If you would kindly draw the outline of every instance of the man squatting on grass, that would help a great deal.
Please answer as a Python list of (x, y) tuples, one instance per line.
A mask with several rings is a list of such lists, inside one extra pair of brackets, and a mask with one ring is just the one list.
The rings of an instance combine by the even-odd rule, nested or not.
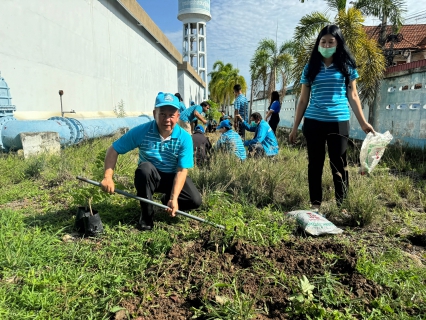
[(199, 120), (204, 124), (208, 123), (207, 122), (202, 115), (202, 112), (207, 113), (210, 107), (209, 103), (205, 101), (198, 105), (194, 105), (190, 107), (183, 111), (180, 115), (178, 123), (180, 127), (181, 127), (185, 130), (190, 134), (192, 134), (191, 123), (195, 121), (194, 120), (198, 119)]
[(244, 146), (248, 146), (249, 156), (256, 157), (264, 157), (262, 156), (272, 157), (278, 154), (279, 150), (279, 146), (275, 135), (272, 129), (267, 122), (263, 120), (261, 114), (256, 112), (250, 115), (251, 124), (250, 124), (243, 120), (243, 118), (239, 115), (237, 116), (239, 121), (242, 121), (241, 126), (246, 130), (251, 132), (255, 132), (254, 138), (250, 140), (246, 140), (244, 143)]
[[(155, 120), (140, 125), (130, 130), (124, 135), (113, 143), (107, 151), (105, 162), (105, 173), (101, 184), (104, 191), (110, 193), (114, 192), (113, 172), (119, 154), (124, 154), (139, 147), (139, 164), (135, 172), (134, 184), (137, 190), (137, 196), (151, 200), (154, 192), (164, 193), (160, 201), (169, 207), (166, 211), (174, 217), (177, 209), (188, 210), (199, 208), (202, 201), (201, 196), (191, 179), (187, 175), (188, 169), (193, 167), (193, 143), (190, 135), (177, 124), (179, 117), (179, 99), (172, 94), (160, 92), (157, 96), (153, 113)], [(142, 230), (151, 230), (153, 226), (153, 220), (154, 210), (153, 205), (144, 202), (140, 202), (142, 212), (137, 226)]]
[(242, 139), (237, 132), (235, 132), (232, 128), (230, 121), (227, 119), (222, 121), (221, 121), (217, 129), (221, 134), (214, 148), (216, 150), (222, 150), (226, 152), (232, 152), (242, 161), (246, 159), (246, 151)]

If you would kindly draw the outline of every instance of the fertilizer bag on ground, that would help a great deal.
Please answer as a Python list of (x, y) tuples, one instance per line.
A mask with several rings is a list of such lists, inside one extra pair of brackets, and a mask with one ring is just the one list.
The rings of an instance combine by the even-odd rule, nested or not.
[(370, 173), (373, 169), (378, 163), (384, 152), (386, 147), (393, 138), (389, 131), (382, 134), (378, 133), (372, 134), (374, 133), (368, 133), (365, 139), (362, 144), (360, 154), (360, 160), (361, 166), (359, 171), (361, 174)]
[(299, 225), (302, 227), (305, 232), (311, 235), (334, 234), (339, 234), (343, 232), (343, 230), (337, 227), (331, 222), (325, 218), (318, 214), (314, 212), (306, 210), (298, 210), (294, 211), (288, 212), (288, 215), (294, 217)]

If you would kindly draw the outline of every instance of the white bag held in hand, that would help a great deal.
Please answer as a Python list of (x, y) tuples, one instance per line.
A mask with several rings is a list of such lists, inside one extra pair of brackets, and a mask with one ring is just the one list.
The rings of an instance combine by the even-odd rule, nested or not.
[(318, 214), (312, 211), (304, 210), (298, 210), (289, 212), (287, 214), (293, 217), (296, 218), (297, 223), (302, 227), (304, 231), (311, 235), (332, 234), (339, 234), (343, 232), (343, 230), (337, 227), (331, 222), (325, 218)]
[(360, 160), (361, 166), (359, 171), (361, 174), (370, 173), (373, 169), (378, 163), (384, 152), (386, 147), (393, 138), (389, 131), (382, 134), (378, 133), (368, 133), (365, 139), (362, 144), (360, 154)]

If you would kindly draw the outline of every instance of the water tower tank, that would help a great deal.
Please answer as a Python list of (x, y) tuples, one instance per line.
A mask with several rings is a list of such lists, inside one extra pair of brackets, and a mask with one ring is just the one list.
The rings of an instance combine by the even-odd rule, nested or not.
[(182, 50), (183, 60), (189, 62), (190, 64), (198, 73), (207, 86), (207, 56), (206, 33), (206, 23), (211, 20), (210, 9), (210, 0), (178, 0), (178, 18), (183, 24), (183, 45)]

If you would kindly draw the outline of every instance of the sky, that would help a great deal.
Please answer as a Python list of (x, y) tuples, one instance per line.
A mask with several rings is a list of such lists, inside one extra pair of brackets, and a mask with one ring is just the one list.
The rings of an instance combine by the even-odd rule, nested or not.
[[(260, 40), (267, 38), (277, 40), (278, 45), (291, 39), (296, 26), (303, 16), (314, 11), (326, 12), (327, 7), (326, 2), (322, 0), (305, 0), (304, 4), (297, 0), (232, 0), (210, 0), (210, 9), (212, 18), (207, 24), (207, 71), (211, 73), (213, 63), (218, 60), (231, 64), (241, 72), (249, 87), (250, 83), (249, 64)], [(178, 9), (178, 0), (136, 0), (180, 52), (182, 52), (182, 23), (177, 19)], [(425, 12), (416, 23), (426, 23), (426, 0), (406, 0), (407, 8), (406, 16), (410, 17), (419, 12)], [(378, 19), (367, 18), (365, 25), (376, 25), (380, 23)], [(336, 12), (329, 11), (328, 16), (332, 19)], [(417, 21), (411, 19), (406, 22), (413, 24)]]

